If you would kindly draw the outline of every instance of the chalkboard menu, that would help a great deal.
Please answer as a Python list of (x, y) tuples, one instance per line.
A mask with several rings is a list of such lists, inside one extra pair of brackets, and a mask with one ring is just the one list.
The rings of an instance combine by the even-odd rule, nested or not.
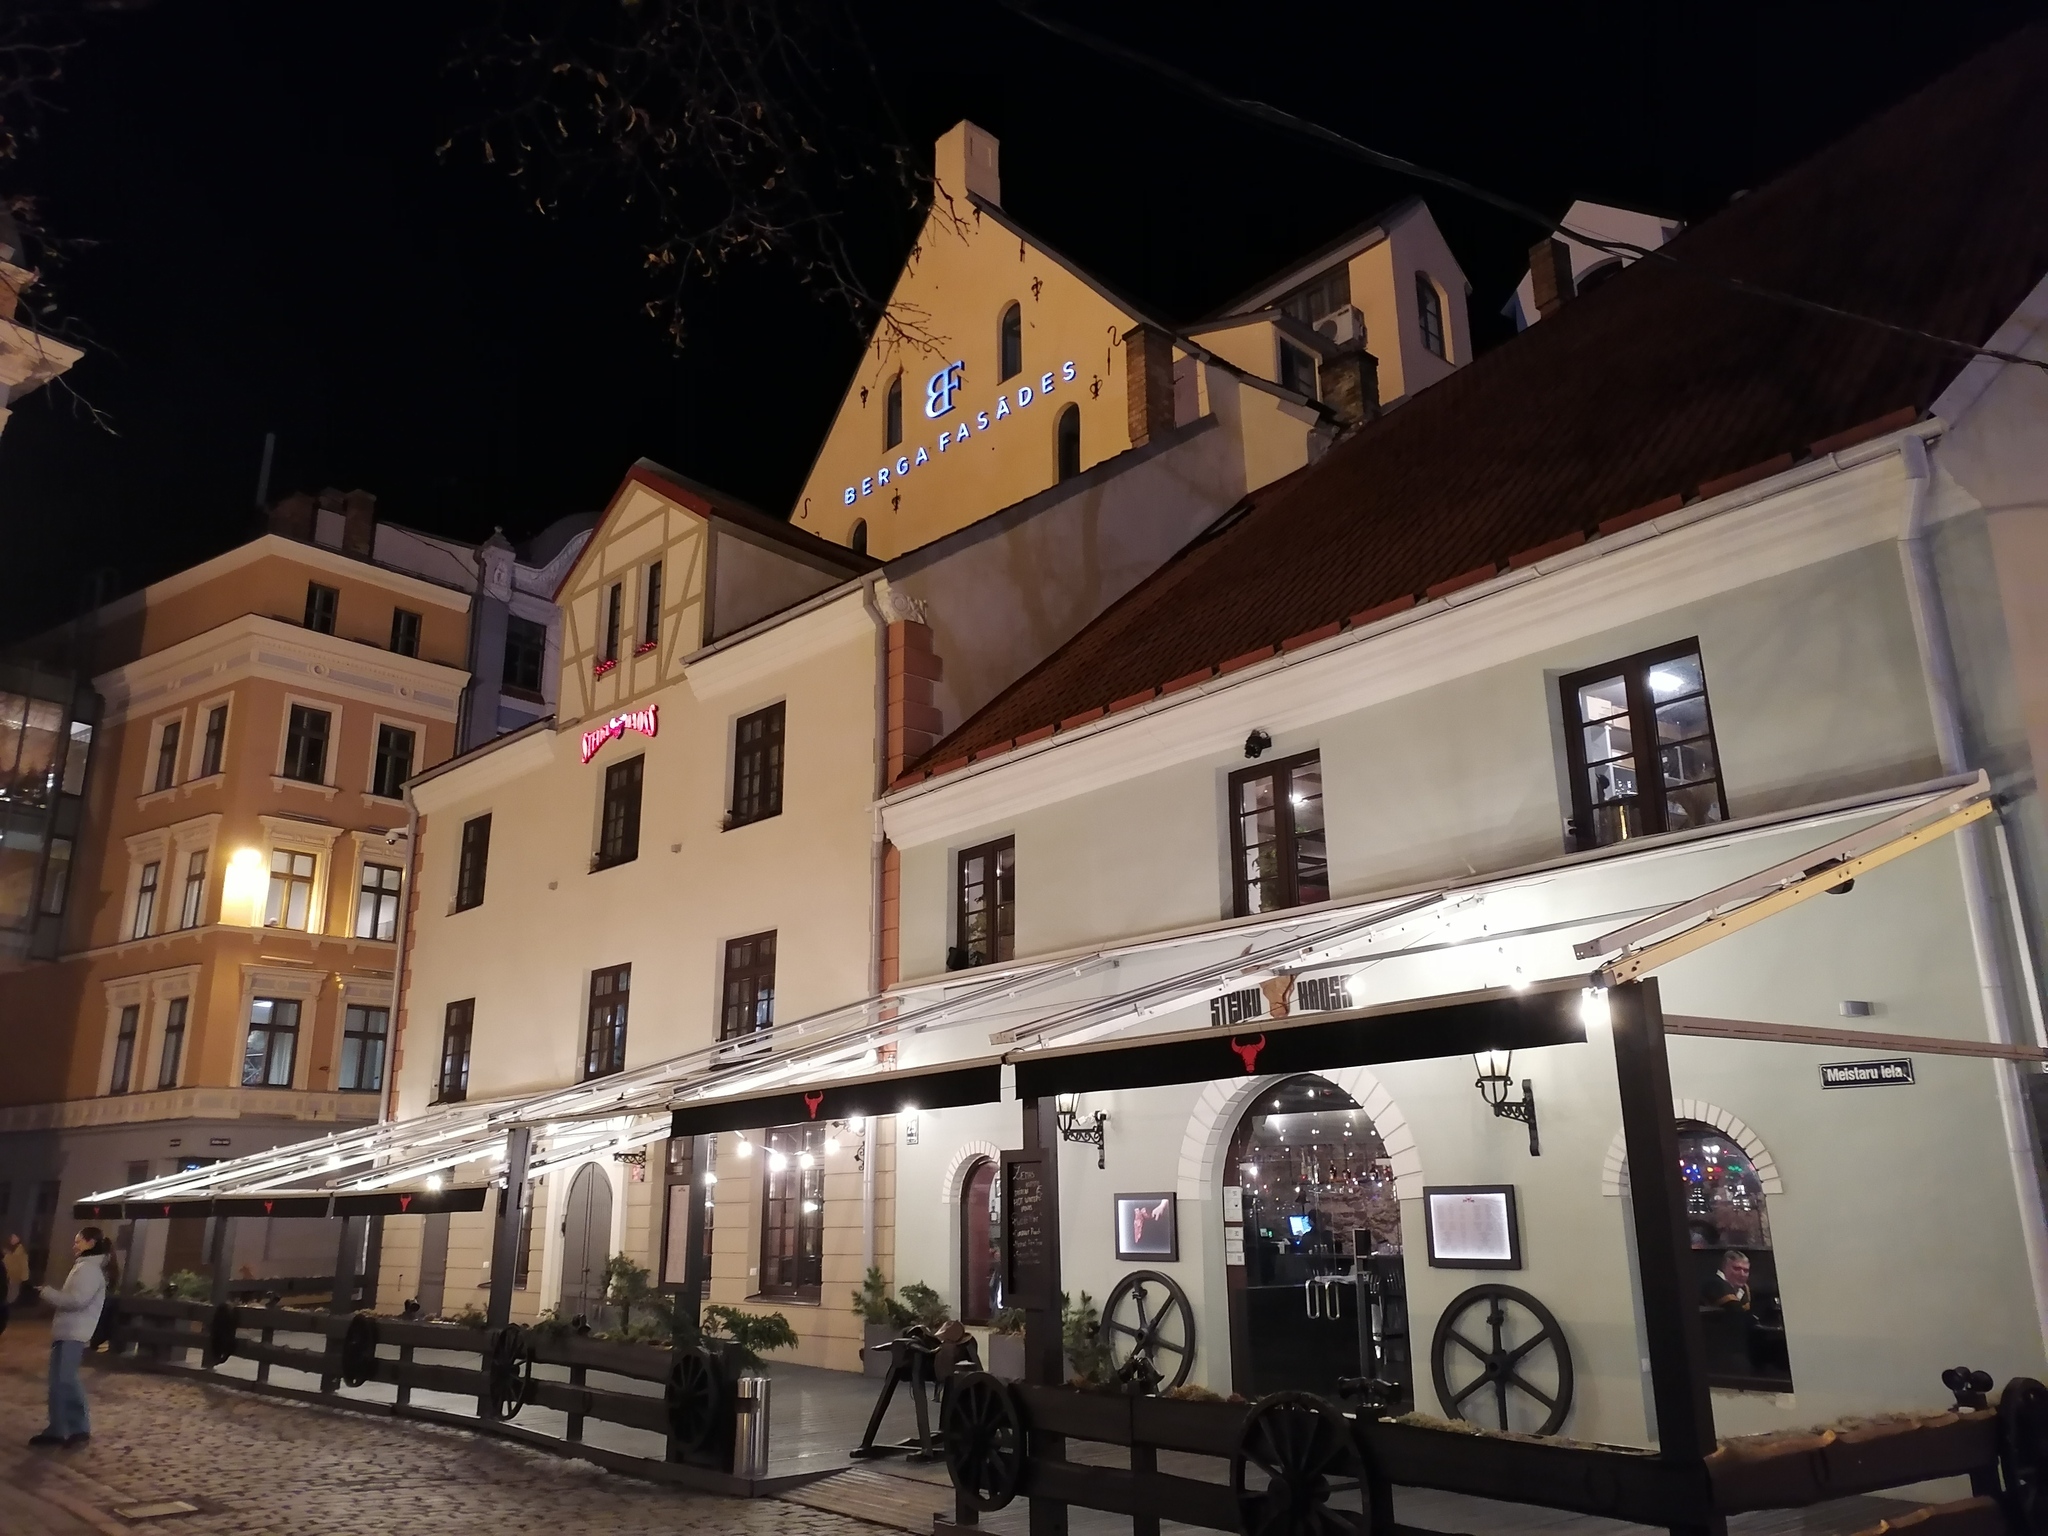
[(1047, 1210), (1042, 1167), (1038, 1160), (1004, 1160), (1005, 1187), (1002, 1198), (1007, 1295), (1020, 1305), (1044, 1305), (1049, 1289)]

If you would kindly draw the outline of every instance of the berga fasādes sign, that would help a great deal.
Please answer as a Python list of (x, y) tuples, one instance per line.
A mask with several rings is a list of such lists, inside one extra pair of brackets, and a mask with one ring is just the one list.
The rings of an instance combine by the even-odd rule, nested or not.
[(1822, 1088), (1826, 1089), (1877, 1086), (1912, 1085), (1915, 1081), (1913, 1063), (1910, 1058), (1895, 1058), (1819, 1065)]

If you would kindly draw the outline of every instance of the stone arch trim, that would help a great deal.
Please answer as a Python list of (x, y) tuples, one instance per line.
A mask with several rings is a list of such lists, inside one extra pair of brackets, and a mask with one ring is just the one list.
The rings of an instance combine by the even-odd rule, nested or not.
[[(1285, 1078), (1267, 1075), (1241, 1079), (1212, 1081), (1204, 1085), (1188, 1120), (1178, 1164), (1177, 1185), (1178, 1198), (1190, 1202), (1205, 1202), (1217, 1196), (1216, 1174), (1238, 1122), (1256, 1095)], [(1368, 1068), (1353, 1067), (1318, 1073), (1350, 1094), (1367, 1114), (1393, 1162), (1398, 1198), (1420, 1198), (1424, 1173), (1413, 1131), (1392, 1095)]]
[(998, 1162), (1002, 1151), (992, 1143), (978, 1139), (965, 1142), (955, 1153), (942, 1176), (941, 1199), (944, 1204), (954, 1205), (959, 1203), (966, 1169), (974, 1162), (981, 1160)]
[[(1782, 1178), (1774, 1158), (1759, 1135), (1750, 1127), (1726, 1110), (1704, 1101), (1673, 1097), (1674, 1119), (1691, 1120), (1710, 1125), (1736, 1140), (1748, 1155), (1765, 1196), (1783, 1194)], [(1603, 1196), (1619, 1197), (1627, 1170), (1625, 1130), (1617, 1129), (1603, 1161), (1601, 1186)]]

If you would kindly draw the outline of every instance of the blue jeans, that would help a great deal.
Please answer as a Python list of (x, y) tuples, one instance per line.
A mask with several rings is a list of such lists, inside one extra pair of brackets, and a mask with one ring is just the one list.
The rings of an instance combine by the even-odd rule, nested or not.
[(90, 1427), (87, 1404), (80, 1378), (80, 1365), (85, 1346), (82, 1341), (55, 1341), (51, 1343), (48, 1379), (49, 1432), (62, 1437), (89, 1434)]

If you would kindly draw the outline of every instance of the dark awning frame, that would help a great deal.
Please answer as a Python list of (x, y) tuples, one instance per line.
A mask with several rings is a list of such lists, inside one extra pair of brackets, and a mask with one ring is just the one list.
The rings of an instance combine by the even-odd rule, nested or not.
[(384, 1191), (356, 1194), (281, 1195), (274, 1197), (200, 1197), (74, 1204), (74, 1219), (103, 1221), (171, 1218), (232, 1217), (320, 1219), (374, 1215), (421, 1215), (480, 1211), (485, 1209), (490, 1191), (486, 1185), (423, 1191)]
[(1018, 1099), (1180, 1085), (1261, 1075), (1280, 1075), (1585, 1042), (1584, 982), (1573, 978), (1517, 989), (1500, 989), (1312, 1016), (1298, 1021), (1266, 1021), (1255, 1031), (1206, 1028), (1135, 1041), (1110, 1041), (891, 1073), (690, 1103), (673, 1110), (671, 1135), (679, 1137), (1000, 1102), (1005, 1065), (1015, 1072), (1014, 1095)]

